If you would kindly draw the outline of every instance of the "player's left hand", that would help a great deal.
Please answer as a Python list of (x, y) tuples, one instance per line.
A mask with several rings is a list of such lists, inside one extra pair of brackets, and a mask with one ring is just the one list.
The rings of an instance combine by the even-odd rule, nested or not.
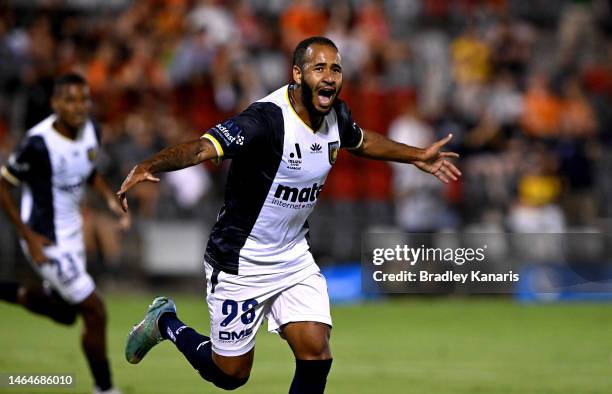
[(452, 139), (452, 134), (449, 134), (448, 136), (434, 143), (424, 150), (421, 160), (415, 161), (413, 163), (416, 167), (423, 171), (431, 174), (435, 176), (444, 183), (448, 183), (452, 180), (455, 181), (463, 174), (450, 162), (446, 159), (453, 158), (458, 158), (459, 154), (452, 152), (441, 152), (442, 147)]

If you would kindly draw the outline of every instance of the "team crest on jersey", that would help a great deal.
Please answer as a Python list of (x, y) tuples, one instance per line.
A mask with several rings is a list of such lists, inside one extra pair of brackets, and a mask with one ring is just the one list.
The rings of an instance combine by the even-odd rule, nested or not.
[(337, 141), (333, 142), (328, 143), (328, 156), (329, 162), (332, 166), (334, 164), (337, 158), (340, 146), (340, 143)]
[(92, 162), (94, 161), (97, 155), (97, 153), (96, 149), (92, 147), (87, 150), (87, 156), (89, 161)]

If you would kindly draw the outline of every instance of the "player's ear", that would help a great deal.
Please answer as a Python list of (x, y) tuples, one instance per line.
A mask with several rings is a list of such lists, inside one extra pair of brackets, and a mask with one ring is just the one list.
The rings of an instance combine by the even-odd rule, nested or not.
[(302, 72), (301, 68), (297, 65), (294, 65), (292, 71), (294, 84), (301, 85), (302, 79)]

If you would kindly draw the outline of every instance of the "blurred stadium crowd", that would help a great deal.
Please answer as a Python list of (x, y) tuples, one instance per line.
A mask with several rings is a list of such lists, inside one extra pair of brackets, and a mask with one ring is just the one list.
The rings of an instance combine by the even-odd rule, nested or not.
[[(464, 174), (462, 181), (446, 186), (413, 168), (357, 159), (343, 151), (326, 183), (311, 225), (313, 251), (320, 262), (358, 259), (361, 232), (369, 228), (400, 228), (410, 231), (434, 231), (458, 229), (489, 231), (549, 232), (605, 227), (612, 208), (612, 1), (481, 0), (157, 0), (137, 1), (115, 0), (0, 0), (0, 161), (4, 161), (26, 130), (49, 113), (48, 101), (54, 76), (75, 69), (87, 77), (93, 93), (96, 119), (102, 126), (105, 152), (99, 165), (117, 187), (130, 168), (162, 147), (201, 135), (206, 129), (290, 80), (290, 53), (298, 41), (310, 35), (326, 35), (338, 43), (342, 56), (345, 82), (341, 97), (348, 102), (359, 125), (421, 147), (451, 132), (455, 135), (450, 148), (462, 154), (459, 165)], [(133, 193), (132, 207), (136, 222), (142, 218), (212, 221), (220, 205), (226, 168), (209, 165), (166, 175), (160, 186), (141, 187)], [(129, 238), (118, 236), (107, 213), (96, 208), (87, 210), (89, 245), (97, 245), (108, 262), (126, 259), (121, 240), (138, 238), (138, 224)], [(0, 244), (6, 250), (11, 235), (3, 234)]]

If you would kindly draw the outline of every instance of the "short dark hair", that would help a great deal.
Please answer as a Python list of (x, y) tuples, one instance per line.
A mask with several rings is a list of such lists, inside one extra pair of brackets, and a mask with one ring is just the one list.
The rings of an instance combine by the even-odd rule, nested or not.
[(296, 47), (293, 54), (293, 66), (297, 66), (302, 70), (306, 59), (306, 52), (309, 47), (314, 44), (326, 45), (331, 47), (338, 51), (338, 49), (334, 42), (330, 39), (326, 37), (318, 36), (314, 36), (305, 39), (300, 42)]
[(77, 73), (72, 72), (64, 74), (57, 78), (54, 82), (53, 93), (54, 95), (58, 94), (61, 88), (68, 85), (87, 85), (87, 81), (84, 77)]

